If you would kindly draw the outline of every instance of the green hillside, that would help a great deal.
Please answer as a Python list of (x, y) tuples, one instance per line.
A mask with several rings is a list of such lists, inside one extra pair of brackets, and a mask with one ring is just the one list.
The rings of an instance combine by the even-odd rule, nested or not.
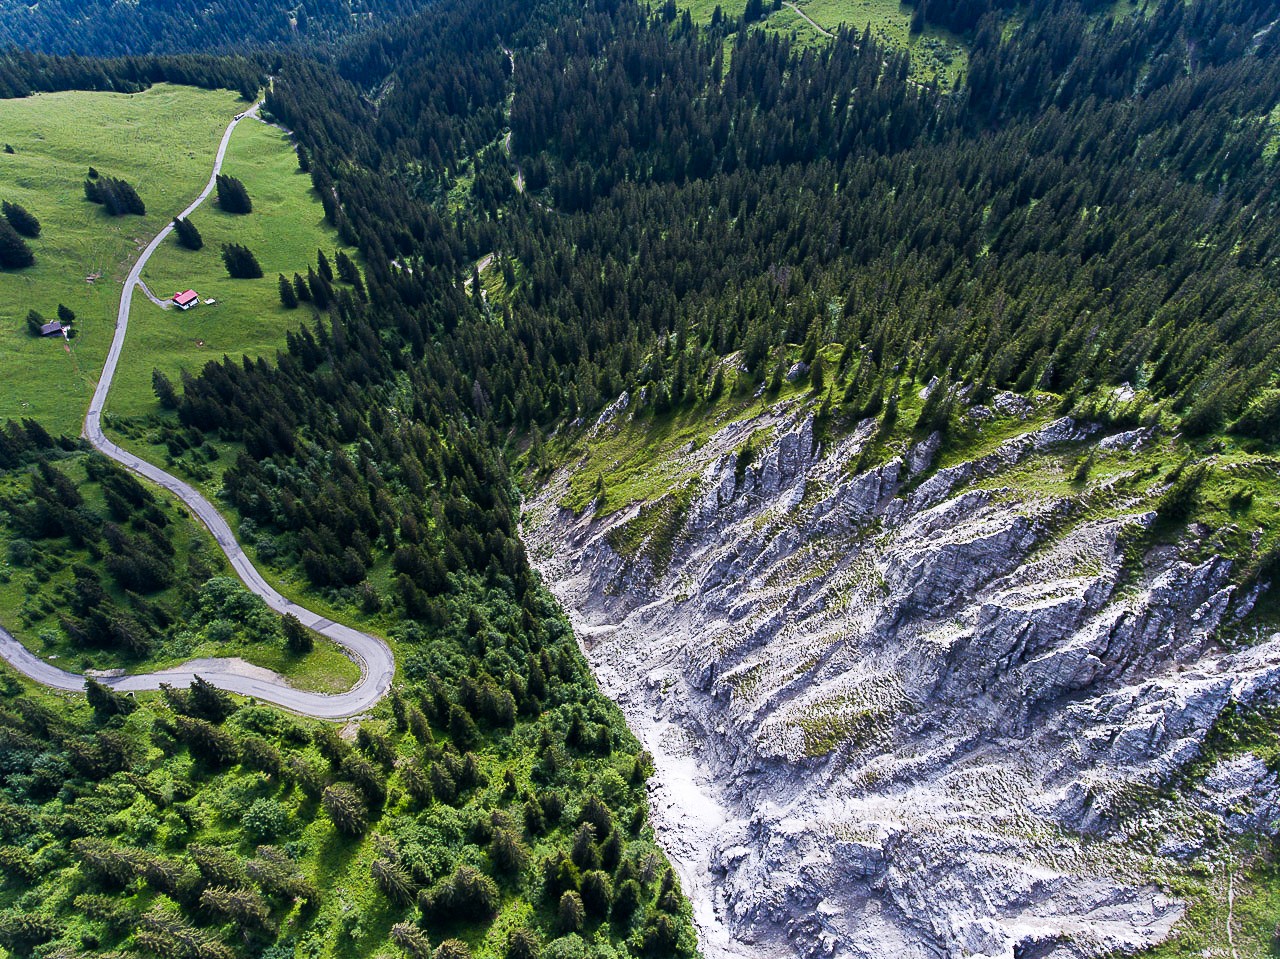
[(50, 53), (98, 56), (125, 56), (143, 54), (176, 54), (241, 50), (248, 46), (297, 47), (330, 42), (363, 30), (381, 27), (415, 10), (419, 5), (411, 0), (314, 0), (306, 6), (269, 0), (239, 0), (210, 7), (185, 0), (177, 2), (123, 2), (119, 0), (54, 0), (33, 5), (20, 0), (0, 0), (0, 47), (18, 47)]
[[(1274, 635), (1280, 547), (1280, 200), (1277, 185), (1280, 29), (1256, 1), (975, 0), (913, 9), (880, 0), (795, 0), (829, 38), (787, 4), (619, 3), (438, 0), (415, 16), (325, 51), (271, 59), (267, 111), (293, 130), (311, 175), (277, 129), (242, 123), (226, 166), (254, 199), (252, 215), (199, 210), (200, 253), (167, 242), (145, 274), (160, 297), (189, 286), (219, 302), (184, 314), (137, 299), (109, 427), (133, 447), (202, 485), (270, 579), (320, 612), (386, 632), (397, 658), (394, 695), (338, 730), (197, 687), (123, 702), (94, 691), (94, 706), (10, 681), (0, 697), (0, 947), (14, 957), (144, 959), (659, 959), (696, 953), (694, 916), (745, 942), (852, 951), (889, 926), (919, 953), (1097, 954), (1076, 906), (1115, 894), (1101, 928), (1121, 955), (1170, 934), (1155, 956), (1276, 953), (1275, 826), (1261, 819), (1276, 779), (1275, 686), (1257, 678), (1247, 703), (1203, 691)], [(0, 103), (0, 186), (43, 220), (33, 269), (0, 274), (0, 377), (0, 414), (75, 435), (130, 253), (198, 191), (232, 98), (160, 88), (134, 97), (66, 95)], [(7, 614), (68, 663), (115, 664), (138, 625), (158, 662), (215, 648), (279, 647), (280, 628), (200, 558), (188, 516), (119, 491), (85, 451), (16, 423), (0, 432)], [(643, 590), (681, 558), (678, 538), (704, 475), (731, 501), (768, 442), (781, 403), (802, 414), (787, 456), (816, 462), (854, 435), (822, 482), (758, 518), (699, 499), (703, 540), (742, 548), (673, 585), (657, 613)], [(824, 632), (769, 695), (803, 721), (758, 741), (709, 711), (733, 706), (750, 676), (716, 660), (684, 617), (698, 606), (735, 643), (739, 605), (768, 585), (753, 641), (785, 640), (812, 618)], [(731, 823), (704, 850), (692, 909), (651, 829), (645, 779), (713, 752), (742, 765), (722, 793)], [(888, 661), (921, 688), (946, 679), (953, 700), (896, 700), (900, 676), (882, 675), (884, 722), (958, 737), (935, 751), (903, 754), (848, 691), (873, 664), (840, 654), (862, 590), (888, 597), (873, 617)], [(932, 776), (955, 830), (927, 816), (868, 835), (790, 816), (792, 785), (893, 813), (918, 772)], [(578, 562), (617, 575), (570, 612), (599, 616), (584, 643), (630, 642), (634, 660), (601, 663), (655, 754), (649, 757), (597, 684), (550, 587), (587, 581)], [(1046, 743), (1055, 793), (1008, 801), (970, 860), (952, 863), (971, 808), (997, 806), (1031, 774), (969, 784), (969, 766)], [(302, 275), (347, 237), (362, 278), (293, 311), (280, 305), (276, 274)], [(520, 511), (554, 474), (550, 515), (566, 580), (530, 563)], [(148, 217), (109, 222), (79, 191), (87, 164), (137, 185)], [(24, 333), (27, 308), (83, 310), (71, 353)], [(1068, 416), (1097, 430), (971, 468), (1013, 438)], [(857, 547), (888, 535), (880, 568), (838, 570), (848, 609), (813, 589)], [(1027, 839), (1026, 901), (993, 918), (1010, 846)], [(928, 443), (931, 453), (887, 491), (845, 488)], [(259, 256), (262, 280), (226, 279), (218, 248), (235, 240)], [(1107, 795), (1124, 752), (1159, 768), (1159, 781)], [(970, 585), (1007, 558), (1031, 579), (994, 598)], [(1101, 631), (1082, 638), (1071, 606), (1075, 562), (1098, 582), (1078, 601)], [(1188, 914), (1154, 932), (1118, 889)], [(825, 862), (779, 878), (769, 870), (804, 844)], [(1071, 934), (1038, 939), (1036, 909), (1080, 921)], [(182, 101), (207, 104), (191, 139), (172, 140)], [(813, 578), (752, 581), (773, 554)], [(146, 147), (92, 110), (131, 110)], [(1078, 901), (1045, 877), (1062, 867), (1089, 887)], [(810, 674), (825, 670), (832, 694), (805, 712)], [(675, 645), (651, 662), (646, 613)], [(977, 661), (1005, 624), (1019, 647)], [(150, 378), (157, 366), (176, 387), (162, 411)], [(339, 668), (298, 666), (299, 680), (322, 686)], [(1175, 805), (1174, 844), (1147, 820)], [(661, 779), (666, 830), (684, 827)], [(583, 530), (616, 521), (598, 550)], [(771, 749), (798, 728), (796, 754)]]
[[(0, 418), (33, 417), (55, 434), (77, 435), (114, 329), (121, 282), (144, 243), (199, 193), (208, 178), (217, 145), (230, 118), (245, 105), (231, 92), (162, 85), (131, 95), (77, 92), (45, 94), (19, 100), (0, 100), (0, 131), (14, 153), (0, 153), (0, 199), (21, 204), (41, 221), (41, 236), (31, 242), (37, 263), (24, 271), (0, 271), (0, 374), (7, 386), (0, 396)], [(111, 217), (85, 199), (83, 184), (89, 167), (132, 183), (146, 205), (146, 216)], [(68, 353), (58, 339), (36, 339), (27, 334), (26, 315), (32, 308), (52, 320), (60, 303), (76, 313), (76, 332)]]
[[(299, 169), (296, 155), (286, 133), (260, 122), (244, 122), (232, 135), (222, 172), (243, 181), (254, 206), (249, 215), (222, 212), (212, 196), (191, 218), (205, 244), (198, 252), (183, 248), (174, 234), (152, 256), (142, 274), (143, 282), (162, 300), (190, 287), (215, 303), (185, 311), (159, 308), (139, 291), (135, 293), (124, 355), (107, 405), (108, 414), (120, 418), (160, 412), (152, 387), (152, 370), (159, 369), (178, 384), (183, 369), (195, 374), (205, 363), (229, 356), (271, 357), (285, 345), (286, 333), (310, 318), (310, 308), (285, 310), (278, 295), (277, 274), (306, 276), (322, 249), (331, 262), (340, 245), (335, 230), (324, 222), (324, 212), (307, 175)], [(261, 279), (230, 279), (220, 253), (225, 243), (242, 243), (256, 255), (264, 274)]]

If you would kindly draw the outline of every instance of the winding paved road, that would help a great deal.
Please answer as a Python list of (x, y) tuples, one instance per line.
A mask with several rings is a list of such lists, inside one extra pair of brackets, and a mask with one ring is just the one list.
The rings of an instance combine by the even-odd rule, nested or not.
[[(393, 653), (382, 639), (339, 624), (291, 602), (268, 583), (246, 555), (222, 515), (195, 488), (108, 440), (101, 428), (101, 415), (124, 346), (133, 293), (146, 262), (172, 230), (172, 221), (152, 239), (129, 273), (122, 292), (113, 341), (86, 416), (82, 435), (102, 453), (173, 493), (208, 528), (245, 585), (279, 613), (291, 613), (307, 626), (335, 642), (361, 667), (361, 680), (347, 692), (331, 695), (303, 691), (264, 677), (261, 670), (237, 668), (225, 661), (199, 661), (198, 675), (222, 689), (272, 703), (311, 717), (339, 720), (366, 711), (390, 690), (395, 668)], [(59, 669), (34, 655), (0, 627), (0, 656), (28, 677), (55, 689), (83, 690), (84, 676)], [(101, 679), (103, 683), (121, 691), (154, 690), (164, 683), (179, 685), (189, 683), (197, 673), (197, 663), (189, 663), (171, 670)], [(231, 121), (219, 145), (209, 183), (180, 216), (189, 217), (213, 191), (233, 130), (243, 117), (256, 117), (261, 101)]]

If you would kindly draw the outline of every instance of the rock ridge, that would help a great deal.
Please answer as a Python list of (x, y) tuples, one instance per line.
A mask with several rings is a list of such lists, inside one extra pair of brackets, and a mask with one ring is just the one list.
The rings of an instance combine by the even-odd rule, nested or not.
[[(964, 462), (935, 467), (940, 439), (932, 435), (861, 471), (855, 468), (875, 432), (870, 420), (827, 448), (808, 408), (795, 404), (758, 420), (728, 423), (682, 463), (696, 480), (664, 568), (609, 545), (639, 516), (639, 508), (577, 516), (560, 506), (571, 465), (526, 504), (525, 535), (536, 566), (569, 612), (602, 686), (621, 706), (657, 764), (653, 802), (660, 836), (679, 867), (708, 956), (1086, 957), (1139, 948), (1166, 938), (1186, 909), (1157, 880), (1206, 842), (1170, 816), (1154, 854), (1134, 840), (1130, 795), (1169, 782), (1198, 755), (1208, 728), (1229, 704), (1275, 699), (1280, 688), (1280, 637), (1237, 650), (1221, 642), (1222, 628), (1247, 612), (1257, 593), (1240, 596), (1228, 561), (1172, 546), (1150, 551), (1136, 573), (1126, 547), (1157, 520), (1148, 502), (1104, 482), (1068, 492), (1026, 481), (1028, 467), (1062, 470), (1062, 459), (1091, 444), (1115, 454), (1153, 441), (1149, 429), (1116, 434), (1064, 417), (1033, 427)], [(1251, 830), (1277, 817), (1276, 778), (1258, 763), (1235, 760), (1211, 771), (1195, 802), (1227, 830)], [(594, 429), (616, 429), (627, 404), (620, 400)]]

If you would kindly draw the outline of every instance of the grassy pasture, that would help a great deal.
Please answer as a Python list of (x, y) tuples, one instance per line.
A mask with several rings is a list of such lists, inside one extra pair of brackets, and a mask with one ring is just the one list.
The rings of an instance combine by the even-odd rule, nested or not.
[[(335, 231), (323, 221), (323, 209), (307, 175), (301, 172), (288, 137), (279, 129), (248, 119), (234, 130), (222, 171), (243, 181), (253, 203), (253, 212), (240, 216), (221, 211), (212, 197), (191, 216), (205, 243), (200, 251), (186, 250), (172, 234), (152, 256), (141, 276), (156, 296), (162, 298), (192, 287), (203, 297), (217, 300), (216, 305), (201, 305), (187, 312), (161, 309), (140, 293), (135, 294), (123, 356), (106, 410), (114, 416), (137, 416), (160, 412), (151, 384), (152, 370), (161, 368), (176, 384), (183, 368), (196, 374), (208, 361), (243, 355), (272, 357), (285, 343), (285, 333), (314, 316), (307, 303), (288, 311), (279, 303), (277, 275), (305, 274), (322, 248), (331, 262), (340, 245)], [(260, 280), (230, 280), (220, 257), (223, 243), (239, 242), (253, 251), (265, 273)]]
[[(143, 245), (204, 188), (225, 125), (245, 106), (236, 93), (162, 85), (135, 95), (70, 92), (0, 102), (0, 136), (16, 153), (0, 155), (0, 199), (18, 202), (41, 219), (42, 236), (30, 242), (38, 260), (30, 269), (0, 274), (0, 419), (32, 416), (53, 433), (77, 434), (112, 336), (123, 280)], [(285, 343), (285, 331), (312, 317), (308, 307), (286, 312), (278, 301), (276, 273), (305, 272), (320, 247), (332, 258), (337, 234), (322, 223), (324, 212), (283, 131), (249, 119), (234, 132), (222, 169), (243, 181), (255, 205), (252, 214), (235, 216), (221, 212), (211, 198), (193, 216), (206, 244), (200, 252), (186, 251), (171, 238), (155, 253), (142, 277), (160, 298), (190, 286), (220, 302), (185, 313), (158, 308), (139, 291), (135, 294), (126, 344), (107, 406), (108, 416), (159, 413), (151, 387), (151, 371), (159, 366), (176, 380), (182, 367), (196, 371), (208, 360), (227, 354), (271, 355)], [(171, 666), (193, 656), (236, 655), (286, 675), (299, 686), (327, 691), (347, 688), (358, 677), (358, 669), (328, 640), (317, 640), (315, 652), (304, 656), (236, 641), (159, 650), (145, 661), (126, 663), (108, 652), (76, 650), (59, 627), (49, 593), (70, 579), (69, 564), (90, 558), (76, 550), (60, 558), (46, 581), (5, 565), (0, 570), (0, 613), (5, 624), (34, 651), (72, 669), (127, 667), (134, 671)], [(84, 198), (82, 185), (89, 166), (134, 184), (147, 206), (147, 216), (111, 218)], [(26, 312), (33, 307), (52, 319), (60, 302), (75, 310), (77, 334), (67, 351), (60, 339), (35, 339), (26, 333)], [(250, 246), (265, 271), (262, 281), (230, 281), (220, 258), (221, 245), (232, 240)], [(219, 565), (222, 558), (202, 527), (162, 496), (178, 524), (180, 556), (197, 550)], [(159, 463), (164, 451), (132, 443)], [(181, 144), (174, 145), (174, 126), (182, 128)]]
[[(860, 32), (869, 25), (873, 34), (888, 45), (910, 51), (912, 58), (912, 76), (921, 83), (936, 78), (942, 87), (947, 90), (963, 73), (968, 61), (963, 41), (946, 31), (930, 26), (920, 35), (912, 36), (909, 31), (912, 7), (897, 0), (795, 0), (794, 5), (823, 29), (834, 33), (842, 23)], [(764, 29), (789, 35), (794, 43), (804, 46), (815, 46), (831, 42), (790, 6), (784, 5), (775, 10), (766, 2), (766, 16), (763, 22)], [(747, 0), (676, 0), (677, 8), (688, 10), (695, 23), (710, 23), (717, 6), (725, 17), (742, 17)]]
[[(890, 47), (907, 50), (911, 56), (911, 75), (922, 83), (936, 78), (943, 89), (948, 89), (962, 75), (968, 61), (963, 41), (946, 31), (929, 25), (920, 35), (910, 35), (911, 7), (896, 0), (796, 0), (795, 6), (821, 27), (832, 32), (844, 24), (860, 32), (869, 25), (874, 36)], [(815, 30), (813, 26), (789, 7), (784, 6), (766, 20), (766, 28), (790, 33), (798, 44), (810, 45), (831, 42)]]
[[(33, 417), (52, 432), (75, 435), (102, 366), (113, 331), (121, 285), (131, 263), (147, 240), (196, 196), (209, 176), (214, 152), (228, 121), (245, 105), (234, 92), (160, 85), (138, 94), (79, 92), (41, 94), (26, 99), (0, 100), (0, 136), (16, 153), (0, 155), (0, 198), (21, 204), (41, 220), (42, 235), (31, 242), (37, 263), (26, 270), (0, 273), (0, 418)], [(83, 197), (83, 183), (89, 166), (132, 183), (147, 206), (147, 216), (111, 217)], [(68, 354), (60, 340), (29, 337), (24, 317), (31, 308), (52, 319), (60, 302), (77, 313), (77, 332)]]

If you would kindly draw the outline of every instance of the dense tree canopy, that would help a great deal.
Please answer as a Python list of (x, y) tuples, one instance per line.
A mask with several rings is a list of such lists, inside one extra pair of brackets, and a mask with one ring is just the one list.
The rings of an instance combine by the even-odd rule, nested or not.
[[(352, 745), (333, 734), (226, 716), (205, 690), (167, 693), (152, 722), (128, 727), (139, 755), (182, 756), (195, 791), (245, 766), (269, 778), (262, 798), (304, 810), (341, 843), (366, 842), (392, 940), (412, 955), (488, 921), (507, 896), (528, 896), (537, 910), (507, 941), (512, 956), (604, 920), (609, 947), (658, 957), (688, 950), (689, 926), (659, 860), (645, 861), (640, 790), (648, 765), (592, 686), (567, 626), (533, 576), (517, 531), (518, 499), (504, 459), (507, 443), (587, 419), (626, 388), (641, 416), (694, 408), (725, 391), (724, 356), (744, 391), (777, 385), (792, 358), (804, 360), (834, 429), (873, 415), (891, 425), (902, 389), (938, 378), (978, 390), (1059, 391), (1064, 403), (1129, 382), (1176, 414), (1187, 432), (1229, 429), (1269, 444), (1278, 436), (1280, 323), (1275, 104), (1280, 98), (1280, 36), (1257, 3), (1168, 1), (1153, 16), (1109, 17), (1076, 2), (1023, 4), (1014, 18), (987, 0), (922, 13), (968, 35), (971, 56), (964, 86), (951, 93), (909, 82), (907, 59), (866, 32), (843, 30), (826, 46), (805, 47), (725, 17), (704, 30), (674, 11), (615, 0), (444, 0), (402, 24), (357, 38), (327, 60), (286, 58), (274, 67), (268, 109), (296, 132), (300, 159), (332, 224), (360, 255), (278, 277), (280, 300), (300, 322), (275, 360), (224, 357), (155, 390), (170, 411), (154, 421), (119, 425), (161, 436), (177, 469), (203, 464), (213, 437), (235, 450), (221, 492), (260, 557), (353, 615), (378, 616), (395, 632), (407, 685)], [(284, 904), (320, 897), (299, 874), (292, 845), (179, 849), (198, 825), (144, 835), (112, 828), (66, 841), (85, 879), (80, 908), (110, 944), (121, 928), (250, 956), (285, 916)], [(29, 542), (104, 544), (75, 580), (67, 625), (85, 643), (164, 643), (170, 628), (147, 619), (148, 599), (185, 578), (152, 529), (94, 516), (60, 478), (55, 443), (22, 425), (2, 433), (0, 463), (40, 478), (13, 511)], [(70, 756), (123, 773), (118, 744), (88, 727), (41, 721), (15, 696), (2, 705), (24, 751), (4, 787), (23, 804), (43, 804), (63, 742), (95, 740)], [(112, 891), (141, 880), (159, 901), (142, 914), (111, 898)], [(11, 930), (24, 943), (59, 935), (40, 915)], [(128, 637), (92, 614), (112, 588)], [(289, 826), (262, 805), (252, 819), (263, 836)], [(127, 709), (97, 690), (93, 712), (118, 717)], [(920, 416), (944, 428), (946, 389)], [(246, 943), (216, 932), (234, 919), (250, 931)], [(84, 64), (49, 61), (72, 77)]]
[(327, 43), (369, 26), (390, 22), (419, 8), (417, 0), (311, 0), (305, 5), (266, 0), (222, 0), (214, 6), (189, 0), (144, 0), (135, 4), (108, 0), (48, 0), (37, 5), (18, 0), (0, 0), (0, 48), (14, 46), (48, 53), (100, 56), (151, 54), (177, 54), (240, 49), (246, 46), (303, 47)]

